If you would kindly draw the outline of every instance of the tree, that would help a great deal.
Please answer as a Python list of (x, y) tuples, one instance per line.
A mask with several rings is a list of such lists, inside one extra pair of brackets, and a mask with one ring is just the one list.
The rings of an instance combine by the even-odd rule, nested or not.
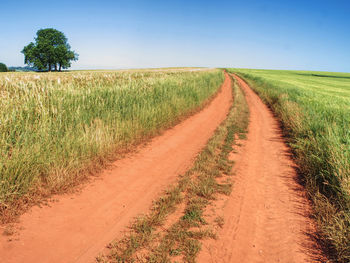
[(22, 52), (25, 57), (24, 62), (30, 66), (37, 68), (39, 70), (46, 70), (50, 71), (54, 69), (55, 71), (65, 69), (71, 67), (71, 61), (76, 61), (78, 58), (78, 54), (71, 50), (71, 48), (67, 41), (67, 39), (63, 33), (55, 29), (51, 28), (38, 30), (35, 39), (35, 43), (32, 42), (23, 48)]
[(68, 45), (59, 45), (56, 50), (57, 62), (59, 67), (59, 71), (61, 71), (62, 68), (65, 69), (70, 67), (71, 65), (71, 61), (73, 61), (77, 60), (77, 54), (73, 51), (70, 50), (70, 46)]
[(1, 63), (0, 64), (0, 72), (7, 72), (8, 70), (7, 66), (5, 64)]

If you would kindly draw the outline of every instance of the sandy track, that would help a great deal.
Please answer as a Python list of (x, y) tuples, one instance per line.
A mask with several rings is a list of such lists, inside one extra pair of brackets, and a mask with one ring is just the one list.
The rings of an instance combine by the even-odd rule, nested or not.
[(287, 146), (283, 140), (281, 130), (277, 121), (271, 112), (261, 100), (248, 86), (242, 79), (236, 77), (237, 82), (244, 90), (250, 111), (250, 120), (248, 131), (247, 140), (242, 142), (244, 146), (240, 148), (238, 153), (231, 157), (235, 160), (234, 173), (235, 171), (233, 192), (221, 209), (225, 223), (218, 235), (219, 239), (215, 241), (211, 240), (204, 243), (198, 262), (281, 262), (285, 263), (296, 262), (319, 262), (317, 259), (319, 254), (314, 245), (306, 235), (313, 229), (312, 223), (308, 217), (310, 210), (309, 203), (305, 196), (305, 191), (297, 182), (297, 174)]
[(20, 229), (19, 234), (12, 237), (13, 241), (9, 242), (8, 237), (1, 235), (0, 240), (0, 262), (52, 263), (91, 262), (106, 245), (115, 238), (121, 235), (121, 231), (125, 229), (134, 217), (147, 211), (153, 201), (160, 193), (167, 186), (176, 181), (178, 175), (190, 167), (199, 151), (203, 148), (217, 127), (225, 118), (232, 103), (231, 84), (231, 79), (227, 75), (221, 90), (213, 101), (203, 110), (156, 138), (136, 153), (115, 163), (116, 167), (103, 173), (100, 178), (85, 187), (80, 193), (57, 197), (59, 201), (50, 204), (50, 207), (34, 208), (20, 218)]

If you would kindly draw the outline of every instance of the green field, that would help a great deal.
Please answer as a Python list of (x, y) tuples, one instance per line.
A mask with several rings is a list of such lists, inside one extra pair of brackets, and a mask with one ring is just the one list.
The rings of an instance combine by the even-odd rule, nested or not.
[(224, 78), (222, 71), (216, 70), (170, 69), (167, 70), (138, 71), (88, 71), (57, 73), (5, 73), (0, 75), (0, 207), (3, 213), (18, 197), (26, 196), (28, 201), (33, 194), (48, 195), (64, 189), (76, 183), (78, 179), (101, 168), (112, 158), (132, 145), (146, 140), (178, 122), (182, 118), (203, 106), (205, 102), (216, 93)]
[(350, 262), (350, 74), (346, 73), (315, 72), (307, 71), (258, 70), (246, 69), (229, 69), (245, 79), (260, 96), (273, 110), (281, 120), (301, 173), (314, 205), (315, 216), (318, 223), (321, 236), (331, 248), (336, 260)]

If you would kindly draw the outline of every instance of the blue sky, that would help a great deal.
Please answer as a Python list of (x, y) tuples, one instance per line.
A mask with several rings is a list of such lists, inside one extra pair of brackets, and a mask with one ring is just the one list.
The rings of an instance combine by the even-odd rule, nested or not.
[(150, 0), (138, 1), (87, 0), (81, 1), (68, 0), (52, 1), (21, 1), (0, 0), (0, 61), (10, 66), (23, 65), (23, 56), (20, 52), (25, 45), (32, 41), (37, 30), (41, 28), (53, 27), (65, 33), (72, 47), (79, 55), (79, 61), (73, 63), (73, 69), (106, 69), (181, 66), (235, 67), (339, 71), (350, 72), (350, 1), (297, 0), (293, 1), (233, 1)]

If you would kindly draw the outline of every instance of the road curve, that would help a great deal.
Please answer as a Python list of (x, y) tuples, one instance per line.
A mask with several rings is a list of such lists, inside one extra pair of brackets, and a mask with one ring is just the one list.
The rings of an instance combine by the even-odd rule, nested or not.
[(87, 185), (81, 192), (57, 197), (58, 201), (42, 208), (34, 207), (20, 218), (18, 235), (11, 237), (12, 241), (8, 241), (9, 236), (0, 235), (0, 263), (18, 263), (22, 262), (31, 263), (62, 263), (91, 262), (106, 245), (115, 238), (121, 235), (121, 231), (125, 229), (134, 217), (141, 213), (147, 212), (152, 202), (160, 193), (165, 188), (176, 181), (178, 174), (185, 172), (192, 164), (196, 156), (205, 145), (219, 124), (225, 119), (232, 104), (231, 81), (227, 74), (221, 90), (208, 106), (198, 113), (188, 118), (181, 123), (168, 130), (162, 135), (153, 139), (150, 143), (143, 147), (136, 153), (114, 163), (115, 167), (111, 170), (104, 171), (99, 178)]
[(233, 188), (232, 194), (226, 201), (221, 211), (223, 215), (225, 224), (218, 234), (218, 240), (209, 240), (204, 242), (202, 251), (199, 256), (198, 262), (220, 262), (224, 263), (233, 262), (283, 262), (287, 263), (320, 262), (320, 254), (315, 245), (306, 235), (314, 230), (312, 222), (308, 216), (310, 206), (305, 194), (305, 190), (297, 182), (297, 173), (288, 148), (283, 139), (281, 130), (278, 122), (271, 111), (240, 77), (234, 76), (245, 94), (250, 112), (250, 121), (248, 129), (247, 140), (240, 142), (244, 145), (232, 157), (235, 161), (234, 169)]

